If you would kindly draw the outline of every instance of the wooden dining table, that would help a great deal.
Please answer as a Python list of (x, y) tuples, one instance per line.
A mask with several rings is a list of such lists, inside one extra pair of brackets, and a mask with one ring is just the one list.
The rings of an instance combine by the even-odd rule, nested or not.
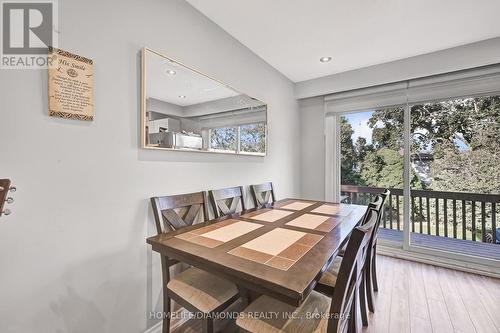
[(186, 263), (231, 281), (244, 290), (250, 290), (256, 293), (270, 296), (292, 305), (299, 306), (313, 289), (321, 275), (328, 267), (348, 238), (354, 227), (360, 223), (366, 211), (366, 206), (299, 199), (285, 199), (276, 202), (270, 207), (249, 210), (148, 238), (147, 243), (151, 245), (153, 250), (171, 259)]

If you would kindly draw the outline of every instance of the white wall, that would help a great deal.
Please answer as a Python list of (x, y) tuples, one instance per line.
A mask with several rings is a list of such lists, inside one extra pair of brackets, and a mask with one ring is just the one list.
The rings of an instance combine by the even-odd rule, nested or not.
[(301, 182), (301, 194), (304, 198), (316, 200), (324, 200), (325, 196), (325, 140), (324, 129), (325, 125), (324, 110), (324, 104), (323, 97), (316, 97), (314, 98), (306, 99), (299, 101), (300, 113), (300, 117), (302, 129), (301, 150), (302, 154), (301, 163), (301, 180), (308, 180)]
[(152, 111), (165, 114), (178, 116), (180, 117), (184, 116), (183, 108), (181, 106), (153, 98), (147, 98), (146, 101), (146, 110), (147, 112)]
[[(158, 255), (150, 253), (144, 239), (154, 231), (148, 198), (154, 195), (163, 195), (273, 180), (280, 198), (299, 195), (300, 185), (298, 106), (293, 94), (293, 84), (182, 0), (63, 1), (59, 3), (60, 47), (95, 60), (95, 121), (88, 122), (57, 119), (47, 116), (47, 72), (38, 70), (16, 71), (0, 71), (0, 176), (12, 178), (18, 189), (12, 215), (0, 220), (0, 329), (1, 333), (22, 332), (141, 332), (154, 323), (147, 320), (147, 311), (160, 308), (159, 267)], [(147, 46), (180, 60), (244, 92), (268, 103), (269, 139), (268, 156), (264, 158), (193, 153), (139, 150), (139, 90), (140, 74), (139, 49)]]

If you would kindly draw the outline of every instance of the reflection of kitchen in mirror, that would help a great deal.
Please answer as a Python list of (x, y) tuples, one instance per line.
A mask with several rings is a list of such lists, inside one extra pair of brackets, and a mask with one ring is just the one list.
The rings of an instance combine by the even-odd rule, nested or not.
[(150, 148), (210, 152), (257, 155), (266, 155), (267, 105), (260, 101), (240, 93), (225, 85), (202, 74), (186, 67), (154, 51), (145, 48), (142, 53), (143, 61), (142, 73), (143, 91), (142, 109), (143, 125), (142, 132), (143, 148)]

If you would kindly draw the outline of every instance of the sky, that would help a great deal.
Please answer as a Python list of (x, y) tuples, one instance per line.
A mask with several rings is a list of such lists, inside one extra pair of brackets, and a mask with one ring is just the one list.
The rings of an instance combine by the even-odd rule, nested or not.
[(352, 138), (354, 143), (359, 137), (363, 137), (367, 140), (367, 144), (372, 144), (372, 130), (367, 123), (369, 119), (373, 113), (373, 111), (368, 111), (364, 112), (359, 112), (348, 114), (344, 116), (351, 125), (354, 132)]

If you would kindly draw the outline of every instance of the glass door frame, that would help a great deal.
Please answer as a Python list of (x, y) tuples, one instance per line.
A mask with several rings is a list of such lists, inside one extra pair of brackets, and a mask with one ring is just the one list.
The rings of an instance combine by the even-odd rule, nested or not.
[(411, 231), (410, 227), (411, 217), (411, 177), (411, 141), (412, 137), (411, 128), (411, 108), (413, 105), (419, 103), (409, 103), (407, 99), (404, 116), (404, 178), (404, 188), (403, 192), (404, 202), (403, 223), (404, 227), (403, 234), (403, 250), (414, 253), (432, 256), (440, 255), (440, 257), (470, 263), (476, 263), (483, 265), (491, 266), (500, 268), (500, 262), (496, 260), (465, 253), (461, 253), (426, 247), (415, 245), (411, 243)]
[[(340, 202), (341, 192), (341, 127), (341, 117), (352, 114), (366, 112), (370, 109), (355, 110), (342, 112), (325, 112), (325, 168), (325, 200), (332, 202)], [(405, 230), (409, 229), (409, 217), (411, 217), (410, 205), (406, 199), (406, 195), (410, 193), (410, 173), (407, 171), (410, 164), (410, 154), (404, 154), (403, 187), (403, 240), (402, 244), (393, 242), (392, 247), (396, 244), (405, 250), (410, 250), (410, 241), (409, 232), (407, 235)], [(404, 124), (405, 128), (403, 137), (404, 143), (403, 150), (409, 149), (409, 140), (406, 148), (406, 137), (410, 137), (410, 131), (406, 132), (406, 122), (410, 123), (409, 108), (408, 102), (404, 107)], [(379, 239), (384, 245), (384, 239)]]
[[(411, 156), (410, 152), (411, 140), (411, 104), (407, 101), (404, 107), (404, 127), (403, 144), (404, 149), (403, 192), (403, 241), (400, 248), (405, 252), (415, 255), (438, 256), (444, 259), (456, 260), (458, 262), (483, 265), (499, 269), (498, 274), (500, 274), (500, 262), (495, 260), (468, 254), (459, 253), (424, 247), (411, 244), (410, 226), (411, 214), (411, 190), (410, 186), (411, 172)], [(341, 159), (341, 135), (340, 131), (341, 117), (348, 114), (367, 111), (366, 109), (341, 112), (325, 112), (325, 200), (335, 202), (339, 202), (341, 191), (340, 163)], [(383, 241), (381, 245), (385, 245)]]

